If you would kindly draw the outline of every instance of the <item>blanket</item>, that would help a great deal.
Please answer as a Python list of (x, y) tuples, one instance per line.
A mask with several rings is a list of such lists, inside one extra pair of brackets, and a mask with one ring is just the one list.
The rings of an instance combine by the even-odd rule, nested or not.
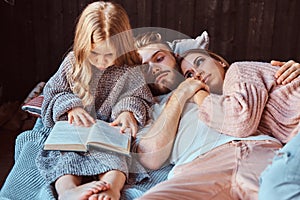
[[(38, 152), (43, 146), (45, 140), (50, 130), (51, 129), (43, 127), (41, 120), (38, 119), (33, 129), (28, 131), (23, 132), (17, 137), (15, 147), (15, 163), (6, 179), (6, 180), (0, 192), (0, 200), (22, 200), (26, 199), (37, 200), (53, 200), (57, 199), (57, 195), (53, 186), (46, 183), (40, 174), (35, 163), (35, 159)], [(148, 171), (148, 176), (145, 178), (137, 182), (132, 180), (139, 176), (135, 174), (130, 174), (128, 183), (123, 187), (121, 198), (123, 200), (131, 200), (141, 196), (146, 191), (155, 185), (167, 178), (168, 172), (172, 169), (173, 165), (167, 165), (158, 170)]]

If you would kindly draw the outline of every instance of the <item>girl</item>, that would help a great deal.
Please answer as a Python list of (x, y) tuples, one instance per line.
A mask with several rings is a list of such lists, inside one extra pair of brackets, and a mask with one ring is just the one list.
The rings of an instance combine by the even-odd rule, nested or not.
[[(288, 83), (282, 84), (278, 84), (274, 75), (279, 68), (268, 63), (256, 62), (236, 62), (230, 65), (222, 58), (214, 53), (201, 50), (191, 50), (182, 55), (183, 59), (181, 67), (183, 73), (186, 78), (193, 77), (202, 81), (209, 92), (202, 91), (196, 96), (196, 100), (200, 107), (200, 119), (213, 128), (223, 133), (237, 137), (245, 137), (257, 134), (273, 135), (283, 143), (286, 143), (289, 137), (299, 122), (300, 118), (300, 106), (299, 102), (300, 96), (300, 77)], [(292, 77), (296, 77), (299, 72), (296, 70)]]
[[(67, 120), (72, 124), (80, 126), (89, 126), (95, 122), (95, 118), (111, 122), (112, 126), (121, 124), (120, 132), (123, 132), (126, 128), (130, 128), (133, 138), (136, 134), (138, 125), (144, 125), (147, 119), (149, 107), (152, 101), (152, 96), (138, 67), (131, 67), (141, 62), (134, 48), (133, 38), (129, 21), (126, 11), (118, 5), (111, 2), (104, 2), (100, 1), (89, 4), (82, 13), (77, 24), (74, 42), (73, 51), (66, 56), (59, 69), (50, 79), (44, 87), (44, 101), (42, 107), (42, 117), (45, 127), (52, 127), (57, 120)], [(127, 178), (129, 158), (110, 152), (91, 151), (86, 153), (51, 151), (41, 151), (36, 160), (37, 166), (47, 182), (54, 185), (60, 200), (69, 199), (76, 200), (87, 199), (94, 194), (98, 194), (98, 199), (119, 199), (121, 190)], [(97, 175), (98, 181), (86, 182), (85, 177), (91, 177)]]

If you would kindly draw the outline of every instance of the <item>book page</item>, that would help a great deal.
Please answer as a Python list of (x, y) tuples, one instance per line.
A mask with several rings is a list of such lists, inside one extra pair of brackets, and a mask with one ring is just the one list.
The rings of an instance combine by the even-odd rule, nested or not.
[(58, 121), (53, 128), (50, 133), (45, 143), (45, 145), (44, 149), (47, 150), (73, 150), (86, 151), (86, 147), (85, 146), (91, 127), (83, 127), (70, 124), (66, 121)]
[(125, 152), (129, 151), (130, 145), (131, 137), (130, 133), (120, 133), (120, 127), (114, 127), (109, 125), (109, 123), (99, 120), (97, 120), (97, 122), (93, 127), (91, 131), (91, 133), (88, 139), (88, 143), (93, 143), (93, 144), (97, 143), (105, 148), (105, 146), (110, 147), (109, 149), (111, 149), (115, 148)]

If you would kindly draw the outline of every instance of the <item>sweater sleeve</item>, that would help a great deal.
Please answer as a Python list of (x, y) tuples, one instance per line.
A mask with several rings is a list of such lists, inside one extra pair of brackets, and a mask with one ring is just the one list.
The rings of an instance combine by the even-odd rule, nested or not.
[(199, 117), (209, 126), (220, 132), (236, 137), (246, 137), (255, 134), (256, 131), (259, 124), (262, 113), (268, 98), (268, 92), (258, 75), (254, 72), (250, 70), (239, 68), (238, 64), (232, 64), (228, 70), (224, 82), (223, 91), (223, 95), (210, 94), (209, 96), (204, 99), (203, 104), (199, 107), (200, 112)]
[(149, 118), (149, 113), (152, 105), (154, 101), (151, 91), (147, 85), (141, 69), (142, 66), (137, 66), (133, 68), (129, 68), (125, 74), (121, 78), (119, 82), (121, 88), (122, 86), (122, 91), (117, 103), (113, 106), (112, 111), (112, 119), (117, 118), (120, 113), (124, 111), (131, 111), (134, 115), (137, 121), (140, 125), (144, 126)]
[(42, 106), (42, 111), (41, 111), (43, 122), (46, 127), (52, 127), (56, 121), (63, 120), (67, 120), (67, 116), (66, 114), (68, 110), (75, 107), (79, 107), (79, 106), (83, 107), (81, 99), (73, 93), (67, 80), (67, 71), (71, 68), (74, 61), (74, 53), (69, 53), (62, 63), (58, 70), (49, 80), (46, 84), (43, 91), (44, 96), (44, 100)]

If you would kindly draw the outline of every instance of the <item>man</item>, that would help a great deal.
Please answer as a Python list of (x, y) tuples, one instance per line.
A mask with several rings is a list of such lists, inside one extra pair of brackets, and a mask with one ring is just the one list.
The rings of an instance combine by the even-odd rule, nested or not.
[(188, 102), (199, 89), (204, 87), (202, 82), (194, 79), (188, 79), (180, 84), (177, 89), (178, 82), (174, 81), (179, 74), (175, 72), (179, 69), (174, 56), (165, 45), (161, 42), (158, 34), (154, 33), (149, 33), (138, 37), (137, 42), (138, 51), (142, 58), (144, 63), (149, 63), (155, 78), (154, 85), (160, 85), (155, 89), (176, 88), (171, 94), (158, 105), (162, 111), (148, 131), (143, 131), (136, 143), (138, 155), (142, 164), (151, 169), (157, 169), (165, 164), (169, 162), (175, 164), (175, 166), (169, 175), (168, 180), (159, 184), (153, 188), (139, 199), (257, 199), (258, 187), (258, 179), (261, 172), (267, 165), (269, 160), (274, 156), (274, 152), (281, 147), (280, 142), (273, 138), (266, 135), (262, 135), (244, 138), (237, 138), (221, 134), (209, 128), (197, 119), (197, 105)]

